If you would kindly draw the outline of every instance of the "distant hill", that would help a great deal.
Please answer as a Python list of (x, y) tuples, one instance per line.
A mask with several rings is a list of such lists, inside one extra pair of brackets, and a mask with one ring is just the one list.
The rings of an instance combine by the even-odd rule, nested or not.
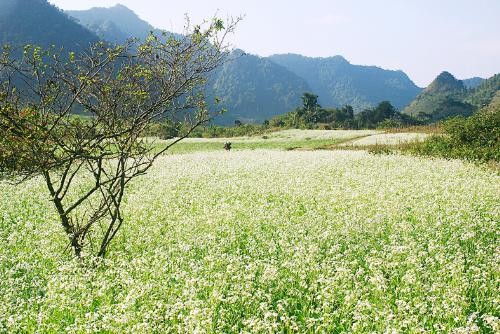
[(373, 66), (352, 65), (347, 60), (340, 56), (325, 58), (312, 58), (294, 54), (270, 55), (270, 60), (285, 67), (307, 81), (315, 94), (319, 95), (319, 101), (325, 107), (334, 107), (348, 104), (353, 106), (356, 112), (373, 106), (382, 101), (389, 101), (400, 110), (413, 100), (421, 90), (408, 77), (404, 72), (387, 70)]
[(158, 36), (162, 32), (155, 28), (147, 22), (143, 20), (134, 12), (125, 6), (119, 4), (109, 8), (95, 7), (87, 10), (69, 11), (65, 12), (76, 19), (83, 25), (98, 35), (101, 39), (116, 43), (123, 43), (129, 38), (134, 38), (145, 39), (151, 31), (155, 32)]
[(478, 87), (479, 85), (485, 81), (485, 79), (484, 78), (476, 77), (472, 77), (474, 78), (464, 79), (462, 81), (463, 83), (466, 88), (471, 89)]
[(44, 47), (54, 45), (59, 47), (63, 47), (67, 50), (78, 50), (86, 48), (91, 44), (98, 41), (98, 37), (87, 29), (77, 23), (56, 7), (50, 4), (45, 0), (0, 0), (0, 45), (9, 44), (15, 47), (19, 47), (29, 44), (35, 44)]
[(491, 112), (498, 112), (500, 109), (500, 91), (499, 89), (493, 97), (491, 101), (485, 108), (485, 110), (487, 110)]
[(470, 91), (468, 95), (465, 99), (465, 101), (479, 108), (484, 106), (490, 104), (495, 95), (500, 91), (500, 73), (485, 80), (478, 86)]
[(218, 96), (221, 100), (221, 106), (228, 109), (228, 113), (216, 121), (222, 124), (231, 124), (236, 120), (247, 122), (260, 122), (278, 115), (291, 111), (301, 104), (302, 93), (312, 91), (306, 81), (283, 67), (267, 59), (245, 53), (240, 50), (236, 50), (230, 56), (230, 60), (215, 72), (209, 84), (208, 95), (213, 97)]
[[(325, 58), (311, 58), (293, 54), (277, 55), (265, 58), (246, 54), (239, 49), (231, 54), (232, 61), (227, 62), (213, 73), (208, 83), (206, 91), (209, 99), (221, 98), (221, 103), (229, 112), (216, 121), (222, 124), (231, 124), (236, 120), (247, 122), (259, 122), (290, 111), (301, 105), (302, 93), (309, 92), (319, 95), (319, 102), (324, 108), (352, 105), (356, 111), (375, 106), (381, 101), (389, 101), (401, 110), (415, 99), (404, 111), (408, 115), (421, 116), (433, 120), (457, 114), (469, 114), (476, 108), (490, 103), (499, 89), (499, 74), (489, 79), (473, 78), (462, 81), (456, 80), (451, 74), (444, 72), (424, 91), (413, 83), (403, 71), (384, 70), (378, 67), (353, 65), (341, 56)], [(152, 31), (158, 34), (160, 30), (156, 29), (125, 6), (119, 5), (109, 8), (93, 8), (82, 11), (68, 11), (69, 16), (45, 0), (0, 0), (0, 43), (18, 46), (33, 44), (44, 46), (55, 45), (70, 50), (78, 51), (99, 40), (121, 43), (131, 37), (143, 39)]]
[(468, 91), (462, 81), (456, 79), (453, 75), (448, 72), (442, 72), (427, 88), (423, 90), (409, 106), (403, 110), (403, 113), (417, 118), (435, 121), (449, 117), (459, 115), (467, 116), (473, 113), (475, 107), (469, 103), (464, 101), (468, 94)]
[[(207, 86), (206, 92), (211, 102), (216, 97), (220, 98), (221, 102), (217, 107), (225, 107), (229, 112), (215, 120), (217, 124), (233, 124), (236, 119), (245, 122), (261, 122), (276, 115), (290, 111), (300, 104), (300, 96), (311, 89), (305, 81), (283, 67), (263, 58), (247, 54), (240, 50), (232, 52), (228, 62), (214, 72)], [(110, 8), (93, 8), (81, 11), (67, 11), (67, 13), (94, 32), (101, 38), (116, 43), (122, 43), (131, 37), (143, 39), (152, 31), (158, 34), (160, 31), (139, 17), (132, 11), (121, 4)]]

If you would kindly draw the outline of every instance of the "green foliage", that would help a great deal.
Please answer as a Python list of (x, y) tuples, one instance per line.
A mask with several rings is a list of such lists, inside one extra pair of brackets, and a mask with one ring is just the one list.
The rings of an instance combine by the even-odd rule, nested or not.
[(270, 120), (269, 125), (273, 127), (309, 129), (333, 129), (337, 128), (350, 129), (373, 129), (379, 127), (383, 128), (392, 127), (401, 127), (418, 124), (419, 122), (411, 116), (401, 114), (387, 101), (383, 101), (373, 108), (366, 109), (355, 115), (352, 106), (345, 106), (341, 108), (325, 109), (321, 108), (317, 102), (317, 96), (307, 93), (303, 95), (304, 105), (294, 111), (274, 118)]
[(302, 110), (305, 112), (313, 112), (317, 110), (322, 107), (318, 104), (318, 95), (315, 95), (307, 92), (303, 94), (301, 98), (303, 103)]
[(389, 119), (385, 119), (377, 124), (376, 128), (379, 129), (387, 129), (400, 128), (408, 126), (409, 124), (406, 123), (401, 120), (394, 118), (387, 118)]
[(181, 134), (182, 124), (169, 120), (163, 120), (165, 121), (157, 122), (153, 123), (146, 132), (145, 135), (148, 136), (157, 137), (161, 139), (169, 139), (177, 137)]
[[(45, 137), (38, 127), (34, 125), (41, 121), (39, 114), (34, 108), (26, 108), (18, 110), (13, 103), (6, 102), (0, 104), (0, 128), (2, 131), (2, 136), (0, 136), (0, 174), (15, 173), (19, 173), (25, 170), (32, 171), (36, 171), (38, 167), (36, 162), (32, 157), (34, 147), (39, 146), (46, 148), (51, 146), (51, 140)], [(6, 98), (6, 94), (0, 94), (0, 101)], [(41, 154), (41, 151), (47, 150), (41, 150), (36, 154)], [(24, 135), (25, 131), (29, 133)]]
[(416, 143), (408, 149), (409, 152), (422, 155), (436, 156), (440, 156), (448, 158), (457, 158), (482, 162), (491, 161), (500, 161), (500, 106), (492, 110), (485, 109), (478, 112), (469, 118), (459, 117), (451, 119), (443, 123), (444, 136), (433, 136), (426, 140), (420, 143)]
[(471, 104), (477, 107), (481, 108), (489, 104), (500, 90), (500, 74), (497, 74), (492, 77), (484, 81), (477, 87), (471, 91), (465, 100), (466, 102)]
[(400, 113), (387, 101), (383, 101), (374, 108), (368, 109), (355, 115), (355, 119), (354, 121), (356, 128), (360, 129), (365, 128), (371, 129), (376, 128), (403, 127), (420, 124), (415, 118)]
[(379, 103), (377, 107), (366, 110), (356, 115), (356, 124), (358, 128), (376, 128), (378, 124), (388, 119), (391, 119), (396, 116), (397, 112), (395, 108), (387, 101), (382, 101), (384, 102)]
[(329, 123), (332, 128), (353, 128), (354, 113), (353, 108), (348, 105), (341, 108), (328, 109), (324, 110), (324, 114), (322, 114), (321, 118), (324, 123)]
[(296, 109), (297, 116), (306, 124), (314, 124), (320, 121), (319, 115), (322, 107), (318, 103), (318, 96), (311, 93), (304, 93), (301, 98), (303, 103), (303, 107)]

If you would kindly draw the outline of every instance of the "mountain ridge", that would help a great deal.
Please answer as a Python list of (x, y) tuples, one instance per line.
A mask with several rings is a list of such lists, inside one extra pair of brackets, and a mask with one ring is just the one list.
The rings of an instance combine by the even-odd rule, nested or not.
[(477, 77), (471, 77), (473, 78), (462, 79), (462, 81), (466, 87), (466, 88), (471, 89), (475, 88), (482, 84), (486, 79), (485, 78)]
[(278, 54), (267, 57), (273, 61), (287, 68), (307, 81), (315, 93), (319, 95), (320, 102), (327, 107), (337, 107), (348, 104), (353, 106), (357, 112), (367, 108), (372, 107), (381, 101), (388, 100), (398, 108), (402, 108), (411, 102), (422, 89), (414, 84), (408, 76), (401, 70), (388, 70), (375, 66), (353, 65), (342, 56), (322, 57), (308, 57), (296, 54)]
[(93, 43), (97, 42), (99, 38), (89, 30), (83, 27), (61, 11), (55, 6), (50, 4), (44, 0), (3, 0), (0, 3), (0, 45), (9, 44), (15, 47), (21, 47), (27, 44), (34, 44), (44, 47), (49, 47), (53, 45), (57, 47), (63, 47), (69, 51), (75, 51), (84, 49)]
[(208, 83), (208, 95), (212, 98), (218, 97), (221, 101), (220, 106), (227, 109), (228, 113), (217, 121), (221, 124), (230, 124), (237, 120), (250, 123), (262, 122), (273, 117), (290, 111), (300, 104), (302, 94), (311, 90), (306, 81), (283, 67), (263, 57), (256, 56), (237, 49), (232, 52), (230, 56), (231, 60), (225, 63), (213, 73)]
[(121, 4), (110, 7), (95, 7), (85, 10), (69, 10), (64, 12), (76, 19), (79, 23), (95, 33), (103, 39), (117, 43), (123, 43), (130, 38), (134, 38), (145, 39), (152, 30), (157, 34), (161, 33), (161, 30), (154, 27), (146, 21), (142, 19), (133, 11)]
[[(324, 108), (352, 105), (357, 112), (372, 107), (383, 101), (389, 101), (395, 106), (409, 115), (427, 115), (433, 119), (455, 114), (468, 114), (473, 109), (489, 103), (499, 88), (500, 74), (486, 80), (476, 77), (459, 81), (449, 72), (443, 72), (425, 89), (419, 88), (402, 70), (389, 70), (376, 66), (354, 65), (342, 56), (320, 57), (308, 57), (296, 54), (278, 54), (267, 57), (262, 57), (235, 50), (233, 56), (240, 53), (232, 62), (228, 62), (214, 72), (208, 81), (207, 94), (210, 98), (221, 97), (222, 105), (230, 111), (216, 122), (228, 124), (237, 119), (250, 122), (258, 122), (293, 110), (301, 104), (300, 96), (307, 91), (319, 96), (319, 101)], [(47, 47), (53, 45), (76, 51), (81, 50), (100, 40), (121, 44), (131, 37), (143, 39), (152, 31), (160, 35), (162, 30), (157, 29), (124, 5), (119, 4), (109, 8), (97, 7), (86, 10), (64, 12), (44, 0), (1, 0), (0, 5), (0, 42), (21, 46), (29, 43)], [(441, 113), (433, 107), (450, 110)]]

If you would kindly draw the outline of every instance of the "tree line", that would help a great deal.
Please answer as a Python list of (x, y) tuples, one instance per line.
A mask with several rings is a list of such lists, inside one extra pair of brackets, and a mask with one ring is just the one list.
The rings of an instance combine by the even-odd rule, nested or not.
[[(301, 129), (321, 129), (325, 130), (336, 129), (360, 129), (393, 128), (425, 124), (422, 120), (400, 113), (389, 101), (382, 101), (375, 107), (366, 109), (359, 113), (354, 113), (353, 107), (349, 105), (338, 108), (323, 108), (318, 102), (318, 95), (305, 92), (302, 96), (302, 105), (292, 111), (265, 121), (261, 124), (246, 124), (238, 120), (234, 121), (234, 126), (229, 127), (214, 125), (205, 125), (196, 129), (191, 133), (191, 137), (229, 137), (261, 134), (269, 130), (294, 128)], [(173, 138), (183, 135), (186, 130), (182, 122), (175, 122), (169, 119), (160, 121), (151, 127), (149, 135), (166, 139)]]

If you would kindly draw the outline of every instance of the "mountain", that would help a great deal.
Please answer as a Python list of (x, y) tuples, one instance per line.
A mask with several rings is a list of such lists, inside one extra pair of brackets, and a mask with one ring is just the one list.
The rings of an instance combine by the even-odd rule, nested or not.
[(487, 110), (491, 112), (498, 112), (500, 109), (500, 90), (498, 90), (495, 94), (490, 102), (485, 108)]
[(475, 108), (471, 103), (464, 102), (469, 92), (462, 81), (457, 79), (451, 74), (445, 71), (440, 74), (427, 88), (423, 90), (409, 106), (403, 110), (403, 113), (415, 117), (432, 121), (436, 121), (442, 119), (458, 115), (468, 116), (474, 112)]
[(269, 60), (285, 67), (307, 81), (315, 94), (319, 95), (319, 101), (325, 107), (336, 107), (348, 104), (353, 106), (356, 112), (373, 106), (382, 101), (389, 101), (395, 106), (400, 109), (409, 104), (421, 90), (408, 77), (404, 72), (387, 70), (373, 66), (352, 65), (347, 60), (340, 56), (325, 58), (312, 58), (294, 54), (270, 55)]
[[(499, 75), (481, 82), (481, 78), (471, 78), (464, 82), (475, 89), (467, 90), (463, 82), (457, 80), (450, 74), (445, 72), (423, 91), (412, 82), (404, 72), (387, 70), (373, 66), (352, 65), (341, 56), (325, 58), (311, 58), (293, 54), (277, 55), (265, 58), (247, 54), (238, 49), (231, 54), (230, 59), (211, 75), (206, 90), (207, 96), (213, 99), (217, 96), (221, 101), (221, 105), (230, 111), (216, 121), (221, 124), (231, 124), (236, 120), (247, 122), (259, 122), (290, 111), (301, 105), (301, 96), (305, 91), (319, 95), (319, 101), (323, 107), (334, 107), (349, 104), (357, 111), (374, 106), (381, 101), (387, 100), (400, 109), (406, 106), (418, 95), (417, 99), (404, 110), (409, 115), (427, 115), (432, 119), (438, 119), (447, 115), (470, 113), (474, 106), (480, 106), (489, 103), (498, 90)], [(109, 8), (93, 8), (88, 10), (63, 12), (44, 0), (0, 0), (0, 42), (21, 46), (28, 43), (46, 46), (54, 45), (77, 51), (100, 39), (121, 44), (130, 37), (143, 39), (152, 31), (156, 33), (161, 32), (125, 6), (119, 5)]]
[(48, 47), (52, 45), (59, 47), (63, 47), (67, 50), (82, 50), (98, 40), (97, 36), (77, 23), (57, 8), (44, 0), (0, 0), (0, 45), (9, 44), (15, 47), (21, 47), (27, 44), (35, 44), (44, 47)]
[[(226, 114), (216, 119), (216, 123), (223, 124), (233, 124), (236, 119), (245, 122), (261, 122), (276, 115), (290, 111), (300, 104), (300, 96), (311, 89), (305, 81), (283, 67), (263, 58), (247, 54), (240, 50), (236, 50), (229, 56), (230, 60), (212, 74), (205, 92), (211, 101), (218, 97), (221, 101), (217, 108), (223, 107), (228, 110)], [(122, 43), (131, 37), (143, 39), (152, 31), (157, 33), (161, 32), (139, 17), (132, 11), (121, 4), (110, 8), (93, 8), (81, 11), (66, 11), (79, 22), (105, 40), (117, 43)]]
[(480, 108), (486, 105), (490, 104), (494, 97), (499, 94), (500, 88), (500, 73), (485, 80), (478, 86), (470, 91), (468, 95), (465, 99), (465, 101), (475, 106)]
[(446, 94), (452, 93), (462, 95), (466, 93), (466, 88), (463, 81), (456, 79), (450, 72), (444, 71), (438, 75), (435, 79), (424, 91), (428, 93), (430, 92), (435, 93), (448, 93)]
[(161, 35), (161, 31), (155, 28), (147, 22), (143, 20), (134, 12), (123, 5), (118, 4), (109, 8), (96, 7), (86, 10), (81, 10), (65, 11), (71, 16), (80, 22), (84, 26), (98, 35), (101, 39), (116, 43), (123, 43), (129, 38), (134, 38), (145, 39), (151, 31), (155, 32), (157, 35)]
[(484, 78), (476, 77), (472, 77), (474, 78), (464, 79), (462, 81), (466, 88), (471, 89), (478, 87), (479, 85), (485, 81), (485, 79)]
[(247, 122), (260, 122), (278, 115), (291, 111), (301, 104), (302, 93), (312, 91), (306, 81), (283, 67), (265, 58), (247, 54), (240, 50), (234, 50), (227, 61), (217, 70), (209, 82), (208, 95), (214, 98), (216, 95), (221, 101), (221, 107), (227, 108), (228, 113), (216, 121), (221, 124), (231, 124), (236, 120)]

